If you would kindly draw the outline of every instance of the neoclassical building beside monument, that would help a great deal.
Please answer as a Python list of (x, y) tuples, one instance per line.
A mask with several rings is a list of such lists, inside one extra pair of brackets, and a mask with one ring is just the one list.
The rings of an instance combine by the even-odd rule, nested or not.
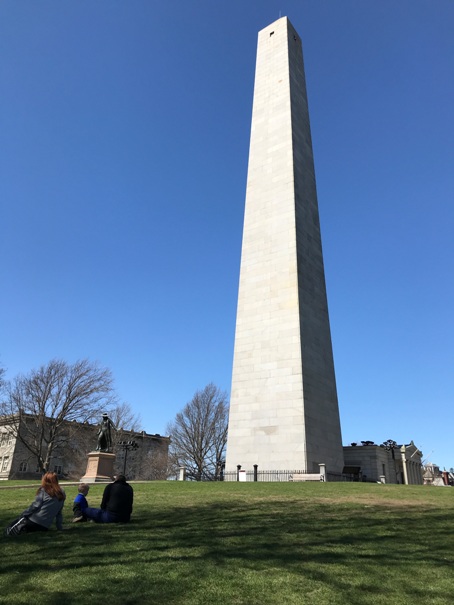
[(372, 442), (364, 441), (360, 445), (355, 443), (343, 448), (345, 465), (344, 472), (352, 476), (357, 480), (367, 482), (377, 482), (394, 484), (417, 485), (423, 484), (422, 453), (412, 440), (409, 444), (397, 444), (393, 450), (388, 449), (382, 445), (378, 445)]

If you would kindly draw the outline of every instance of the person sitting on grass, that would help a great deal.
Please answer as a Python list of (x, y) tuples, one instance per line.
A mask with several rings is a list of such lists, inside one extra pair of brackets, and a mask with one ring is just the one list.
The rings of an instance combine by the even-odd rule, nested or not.
[(78, 494), (74, 500), (73, 507), (73, 522), (87, 521), (85, 514), (85, 510), (88, 506), (88, 503), (86, 499), (89, 489), (89, 485), (85, 483), (80, 483), (78, 487)]
[(62, 530), (62, 511), (66, 496), (65, 491), (59, 486), (57, 474), (53, 472), (48, 472), (43, 475), (40, 488), (37, 491), (36, 496), (34, 501), (18, 518), (13, 521), (5, 531), (7, 536), (14, 536), (19, 534), (40, 531), (46, 531), (50, 528), (55, 518), (57, 530)]
[(108, 484), (104, 491), (100, 509), (87, 507), (84, 512), (86, 517), (98, 523), (106, 523), (129, 522), (132, 511), (133, 503), (133, 488), (127, 483), (124, 475), (118, 475), (113, 483)]

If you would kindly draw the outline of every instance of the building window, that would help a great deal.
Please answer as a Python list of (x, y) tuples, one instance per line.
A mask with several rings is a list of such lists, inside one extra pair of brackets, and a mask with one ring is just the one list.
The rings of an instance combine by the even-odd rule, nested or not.
[(7, 445), (12, 445), (13, 441), (13, 435), (12, 433), (8, 433), (8, 436)]
[(60, 465), (55, 465), (54, 468), (54, 472), (59, 475), (63, 474), (62, 473), (62, 466)]
[(2, 466), (1, 468), (1, 472), (3, 472), (7, 471), (9, 463), (9, 456), (4, 456)]
[(7, 439), (7, 434), (6, 432), (2, 432), (1, 435), (0, 446), (2, 446), (6, 445)]
[(20, 464), (19, 468), (19, 472), (26, 472), (27, 470), (27, 461), (22, 461)]

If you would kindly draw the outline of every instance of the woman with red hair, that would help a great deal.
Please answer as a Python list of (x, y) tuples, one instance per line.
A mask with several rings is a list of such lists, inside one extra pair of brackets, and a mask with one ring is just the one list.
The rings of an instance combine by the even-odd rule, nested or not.
[(38, 490), (34, 501), (6, 530), (6, 535), (9, 536), (38, 531), (46, 531), (50, 528), (55, 518), (57, 530), (62, 530), (62, 511), (66, 495), (64, 491), (59, 485), (57, 474), (52, 472), (48, 472), (43, 475), (40, 488)]

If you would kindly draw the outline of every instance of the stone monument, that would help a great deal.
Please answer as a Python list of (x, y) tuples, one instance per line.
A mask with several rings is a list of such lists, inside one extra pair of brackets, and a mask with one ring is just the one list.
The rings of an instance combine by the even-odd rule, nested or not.
[(328, 472), (341, 472), (343, 468), (342, 442), (326, 291), (313, 158), (301, 40), (286, 16), (259, 32), (252, 119), (232, 380), (226, 471), (235, 471), (239, 465), (251, 471), (256, 463), (261, 470), (304, 470), (310, 473), (319, 472), (319, 463), (324, 463)]
[(87, 454), (88, 459), (86, 473), (80, 480), (85, 483), (106, 482), (113, 480), (114, 470), (114, 464), (116, 456), (113, 452), (112, 431), (116, 429), (108, 414), (104, 413), (102, 417), (101, 424), (98, 433), (97, 445), (96, 450)]

